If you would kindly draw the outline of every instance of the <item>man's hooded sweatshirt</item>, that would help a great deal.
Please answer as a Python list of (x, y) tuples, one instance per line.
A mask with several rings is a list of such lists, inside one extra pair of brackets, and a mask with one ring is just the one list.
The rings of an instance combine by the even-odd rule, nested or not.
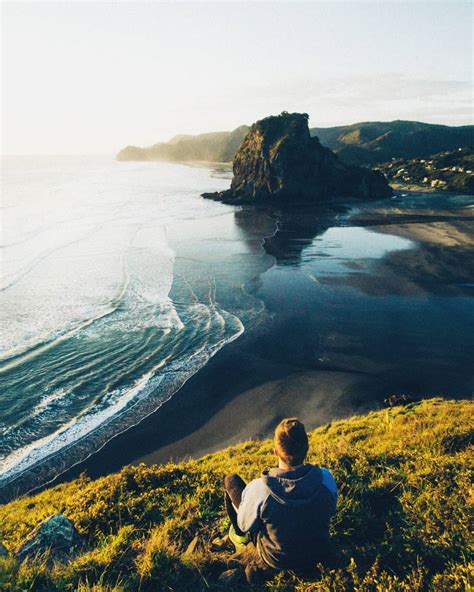
[(329, 539), (329, 522), (335, 511), (337, 498), (337, 487), (333, 477), (327, 469), (307, 464), (293, 470), (287, 471), (276, 468), (263, 472), (261, 477), (249, 483), (243, 491), (241, 503), (238, 509), (238, 524), (241, 531), (255, 533), (257, 547), (262, 558), (269, 566), (278, 569), (288, 569), (309, 567), (319, 560), (326, 550)]

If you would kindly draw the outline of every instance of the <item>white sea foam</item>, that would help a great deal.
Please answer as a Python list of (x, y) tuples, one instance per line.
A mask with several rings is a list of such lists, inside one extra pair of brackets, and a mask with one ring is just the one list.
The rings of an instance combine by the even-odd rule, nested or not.
[[(67, 468), (82, 461), (116, 435), (136, 424), (163, 404), (198, 370), (225, 345), (236, 339), (245, 330), (239, 319), (223, 311), (219, 315), (223, 321), (231, 324), (232, 332), (228, 336), (213, 344), (204, 346), (186, 359), (179, 360), (170, 365), (166, 372), (160, 373), (160, 369), (169, 361), (164, 359), (135, 383), (133, 387), (126, 390), (118, 389), (107, 396), (107, 407), (95, 412), (93, 406), (89, 412), (72, 419), (55, 432), (15, 451), (1, 462), (0, 487), (5, 485), (25, 472), (58, 453), (94, 434), (93, 447), (82, 448), (71, 455), (67, 464)], [(32, 412), (35, 416), (53, 402), (64, 396), (66, 393), (56, 393), (42, 401)], [(45, 471), (47, 475), (58, 476), (58, 466), (55, 461), (55, 466)], [(30, 487), (38, 484), (32, 477)], [(43, 468), (42, 480), (46, 474)]]
[(208, 209), (197, 199), (190, 207), (189, 196), (192, 189), (195, 198), (198, 185), (205, 186), (208, 173), (202, 169), (186, 169), (186, 174), (179, 174), (180, 168), (175, 165), (157, 165), (148, 167), (132, 163), (87, 164), (82, 176), (77, 168), (77, 162), (62, 161), (58, 164), (41, 159), (25, 163), (7, 159), (4, 172), (5, 178), (4, 203), (7, 209), (4, 213), (2, 245), (1, 294), (2, 358), (8, 357), (55, 338), (105, 313), (119, 301), (126, 288), (128, 270), (124, 266), (133, 259), (140, 260), (141, 272), (134, 285), (146, 301), (166, 299), (171, 284), (174, 253), (170, 250), (166, 235), (166, 226), (181, 219), (201, 217)]
[[(4, 232), (1, 239), (3, 257), (1, 303), (2, 346), (0, 356), (0, 378), (5, 386), (0, 397), (4, 445), (0, 450), (0, 488), (24, 475), (29, 487), (46, 480), (91, 454), (116, 434), (137, 423), (163, 403), (220, 348), (244, 331), (239, 319), (216, 306), (216, 285), (209, 276), (207, 295), (200, 288), (203, 278), (181, 277), (184, 301), (176, 305), (169, 297), (174, 275), (175, 253), (168, 242), (168, 227), (188, 233), (194, 220), (211, 217), (209, 232), (217, 236), (223, 227), (220, 217), (230, 211), (228, 207), (197, 199), (197, 189), (223, 189), (227, 181), (211, 179), (206, 169), (191, 169), (174, 165), (102, 162), (63, 160), (58, 163), (50, 160), (24, 161), (7, 162)], [(230, 223), (224, 232), (234, 229)]]

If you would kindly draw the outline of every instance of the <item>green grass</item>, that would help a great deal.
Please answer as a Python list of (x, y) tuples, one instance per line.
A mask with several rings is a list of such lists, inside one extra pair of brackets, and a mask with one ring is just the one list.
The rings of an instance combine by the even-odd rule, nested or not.
[[(474, 571), (470, 558), (469, 535), (473, 531), (469, 511), (473, 501), (470, 479), (472, 468), (473, 402), (432, 400), (375, 412), (324, 426), (312, 432), (310, 460), (331, 468), (340, 489), (337, 513), (331, 524), (333, 556), (330, 565), (320, 565), (311, 578), (292, 573), (281, 573), (265, 585), (264, 590), (307, 592), (333, 590), (375, 591), (468, 590)], [(118, 473), (93, 481), (85, 477), (12, 502), (0, 508), (0, 538), (11, 552), (40, 521), (55, 512), (64, 512), (87, 539), (89, 549), (66, 564), (50, 564), (45, 557), (19, 565), (13, 558), (0, 559), (0, 590), (162, 591), (239, 590), (250, 589), (246, 584), (223, 587), (217, 580), (220, 573), (236, 562), (229, 551), (213, 552), (209, 542), (228, 528), (222, 501), (222, 479), (227, 472), (238, 472), (248, 481), (273, 462), (271, 441), (244, 443), (196, 461), (148, 467), (144, 465), (127, 467)], [(183, 552), (197, 534), (202, 542), (198, 551), (188, 556)]]

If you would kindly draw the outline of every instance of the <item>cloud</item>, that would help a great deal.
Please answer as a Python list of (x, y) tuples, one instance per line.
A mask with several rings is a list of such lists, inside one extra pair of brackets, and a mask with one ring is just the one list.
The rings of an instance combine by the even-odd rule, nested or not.
[(274, 107), (290, 110), (307, 111), (311, 117), (311, 124), (317, 126), (345, 124), (363, 120), (419, 119), (441, 123), (460, 124), (473, 123), (472, 102), (472, 81), (456, 80), (417, 79), (398, 74), (386, 74), (377, 76), (358, 76), (320, 80), (316, 79), (290, 79), (284, 84), (263, 85), (242, 90), (242, 101), (246, 97), (256, 97), (257, 111), (265, 106), (268, 112), (274, 111)]

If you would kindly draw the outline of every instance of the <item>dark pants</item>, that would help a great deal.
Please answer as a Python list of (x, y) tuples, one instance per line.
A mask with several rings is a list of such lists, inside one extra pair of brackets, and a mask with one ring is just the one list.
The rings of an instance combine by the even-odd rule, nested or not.
[[(251, 543), (245, 546), (244, 555), (241, 555), (241, 559), (247, 564), (245, 572), (248, 583), (261, 585), (267, 580), (272, 578), (277, 571), (267, 566), (261, 557), (257, 549), (257, 534), (250, 531), (249, 536)], [(237, 522), (237, 511), (241, 502), (242, 493), (246, 485), (242, 478), (234, 473), (225, 477), (224, 483), (225, 493), (225, 502), (227, 513), (237, 535), (242, 536), (246, 534), (239, 529)]]
[(237, 535), (242, 536), (246, 534), (240, 530), (237, 523), (237, 511), (240, 505), (242, 493), (246, 486), (246, 484), (242, 478), (236, 474), (226, 475), (224, 482), (225, 496), (225, 504), (227, 513)]

